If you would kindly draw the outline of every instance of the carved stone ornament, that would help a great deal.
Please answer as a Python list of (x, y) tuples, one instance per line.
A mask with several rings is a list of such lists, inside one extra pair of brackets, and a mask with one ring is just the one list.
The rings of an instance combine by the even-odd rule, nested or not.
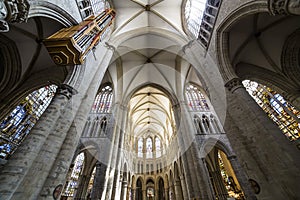
[(286, 15), (287, 13), (287, 0), (269, 0), (269, 9), (271, 13), (271, 14), (276, 15), (282, 15), (280, 14)]
[(235, 78), (231, 80), (226, 83), (225, 86), (230, 92), (234, 92), (237, 88), (243, 87), (241, 80), (239, 78)]
[(9, 30), (8, 22), (14, 23), (15, 22), (19, 23), (26, 22), (28, 17), (29, 9), (30, 6), (27, 0), (0, 0), (0, 32), (8, 32)]
[(8, 15), (6, 19), (9, 22), (15, 22), (19, 23), (26, 22), (28, 17), (29, 9), (30, 6), (27, 0), (6, 0), (5, 3), (8, 10)]
[(295, 15), (300, 15), (300, 0), (269, 0), (269, 10), (271, 14), (276, 15), (290, 15), (288, 14)]
[(5, 20), (8, 14), (8, 12), (6, 6), (4, 2), (4, 0), (0, 0), (0, 32), (7, 32), (9, 31), (9, 27), (7, 22)]
[(62, 95), (68, 98), (69, 99), (74, 95), (78, 93), (78, 91), (72, 87), (66, 84), (61, 84), (58, 89), (57, 91), (57, 95), (58, 94)]

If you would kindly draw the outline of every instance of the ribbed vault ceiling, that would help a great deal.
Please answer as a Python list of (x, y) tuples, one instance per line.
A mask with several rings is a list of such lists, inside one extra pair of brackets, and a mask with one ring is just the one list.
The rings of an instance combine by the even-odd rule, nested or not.
[(121, 0), (123, 1), (117, 0), (119, 1), (113, 1), (113, 7), (117, 10), (116, 23), (116, 28), (112, 35), (112, 37), (116, 36), (125, 32), (140, 28), (151, 27), (157, 27), (171, 31), (172, 31), (178, 34), (184, 34), (182, 27), (181, 18), (181, 10), (182, 0)]
[(172, 134), (172, 130), (171, 125), (173, 120), (173, 116), (171, 112), (171, 103), (169, 99), (166, 94), (159, 90), (151, 86), (148, 86), (136, 92), (132, 97), (129, 104), (130, 109), (129, 114), (131, 121), (131, 133), (134, 133), (135, 136), (138, 137), (143, 134), (150, 132), (160, 135), (164, 140), (168, 139)]

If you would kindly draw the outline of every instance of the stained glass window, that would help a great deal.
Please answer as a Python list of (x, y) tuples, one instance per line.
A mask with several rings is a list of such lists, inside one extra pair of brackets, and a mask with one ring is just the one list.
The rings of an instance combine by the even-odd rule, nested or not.
[(235, 175), (231, 174), (233, 171), (231, 165), (223, 152), (219, 151), (218, 152), (218, 162), (222, 178), (229, 196), (237, 200), (243, 200), (245, 199), (242, 190), (241, 190), (238, 182), (234, 180), (233, 176)]
[(30, 131), (42, 114), (47, 108), (56, 92), (57, 86), (51, 85), (39, 89), (35, 91), (30, 94), (24, 99), (21, 102), (1, 123), (0, 121), (0, 158), (8, 159), (10, 155), (14, 153), (17, 148), (24, 140)]
[(152, 148), (153, 148), (152, 144), (152, 140), (149, 136), (149, 139), (148, 137), (146, 141), (147, 153), (147, 158), (152, 158)]
[(138, 157), (143, 157), (143, 140), (141, 137), (138, 141)]
[(66, 184), (66, 186), (64, 192), (61, 194), (64, 196), (73, 196), (76, 188), (78, 187), (79, 182), (79, 178), (83, 169), (83, 166), (85, 157), (83, 152), (76, 157), (71, 174), (70, 175)]
[(87, 193), (90, 194), (92, 193), (93, 186), (96, 172), (96, 168), (95, 166), (93, 170), (88, 184)]
[(299, 139), (300, 129), (300, 112), (292, 105), (288, 102), (279, 94), (270, 88), (256, 82), (248, 80), (243, 80), (243, 84), (246, 89), (251, 96), (257, 103), (267, 114), (278, 126), (281, 130), (291, 141)]
[(111, 110), (113, 94), (113, 91), (111, 87), (109, 86), (105, 86), (107, 87), (102, 88), (98, 95), (96, 97), (93, 105), (92, 108), (91, 112), (94, 113), (109, 113)]
[(189, 107), (192, 111), (209, 111), (209, 107), (205, 98), (201, 91), (200, 92), (199, 88), (191, 84), (189, 84), (186, 88), (186, 92), (185, 92), (187, 100)]
[(161, 142), (159, 138), (157, 136), (155, 139), (156, 155), (157, 158), (161, 156)]

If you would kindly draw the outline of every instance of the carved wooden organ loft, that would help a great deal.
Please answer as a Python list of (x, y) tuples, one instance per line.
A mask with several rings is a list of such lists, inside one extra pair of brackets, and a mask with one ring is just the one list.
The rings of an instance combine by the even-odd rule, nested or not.
[(112, 9), (107, 9), (97, 16), (92, 16), (77, 25), (67, 28), (62, 29), (43, 41), (50, 55), (54, 62), (58, 65), (70, 65), (83, 64), (86, 57), (87, 53), (103, 39), (109, 31), (109, 27), (112, 23), (115, 17), (115, 11)]

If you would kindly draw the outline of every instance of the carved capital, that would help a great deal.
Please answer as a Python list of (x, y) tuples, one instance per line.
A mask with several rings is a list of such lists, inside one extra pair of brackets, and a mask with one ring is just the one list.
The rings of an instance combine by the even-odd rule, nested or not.
[(241, 87), (243, 87), (241, 80), (238, 78), (234, 78), (232, 79), (225, 84), (225, 87), (231, 92), (233, 92), (237, 89)]
[(300, 0), (270, 0), (268, 1), (269, 7), (269, 12), (273, 15), (300, 15)]
[(272, 15), (279, 15), (283, 14), (286, 15), (287, 13), (287, 0), (269, 0), (268, 5), (269, 3), (269, 10)]
[(58, 94), (65, 96), (69, 99), (74, 95), (78, 93), (77, 90), (76, 90), (72, 87), (66, 84), (61, 84), (58, 89), (57, 91), (57, 95)]
[(19, 23), (26, 22), (28, 17), (29, 7), (30, 6), (27, 0), (0, 0), (0, 32), (8, 32), (9, 30), (8, 22), (14, 23), (15, 22)]

